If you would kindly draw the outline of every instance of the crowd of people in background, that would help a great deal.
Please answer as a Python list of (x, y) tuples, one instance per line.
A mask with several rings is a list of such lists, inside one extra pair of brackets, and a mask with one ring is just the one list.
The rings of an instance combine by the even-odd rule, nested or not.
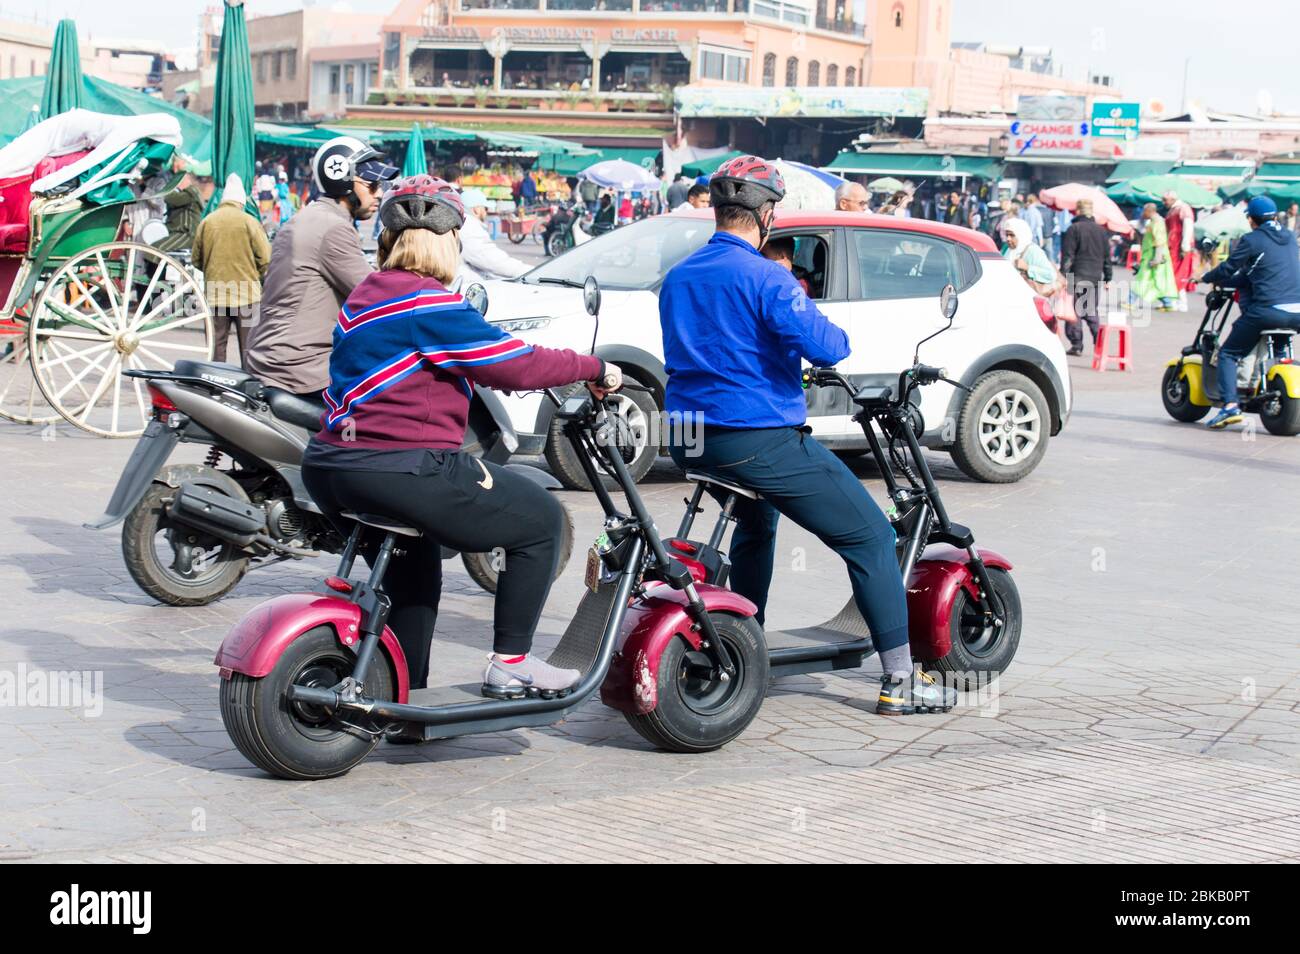
[[(1034, 192), (1006, 194), (989, 181), (971, 180), (954, 189), (938, 183), (892, 183), (888, 191), (849, 181), (834, 192), (836, 210), (928, 219), (983, 232), (993, 240), (1036, 293), (1050, 300), (1055, 314), (1062, 319), (1071, 354), (1083, 353), (1085, 327), (1096, 341), (1114, 268), (1128, 259), (1130, 246), (1137, 248), (1130, 304), (1147, 303), (1164, 310), (1185, 310), (1193, 277), (1222, 260), (1228, 253), (1228, 242), (1196, 242), (1197, 212), (1172, 193), (1132, 211), (1132, 236), (1116, 234), (1094, 220), (1092, 204), (1082, 200), (1073, 211), (1051, 208)], [(207, 276), (217, 335), (217, 359), (225, 358), (230, 331), (237, 332), (242, 353), (270, 259), (270, 238), (318, 196), (308, 159), (289, 153), (258, 159), (252, 182), (226, 181), (222, 203), (203, 217), (214, 187), (209, 170), (178, 156), (171, 171), (184, 175), (177, 189), (166, 196), (166, 207), (151, 214), (164, 215), (168, 234), (157, 244), (167, 250), (182, 253), (192, 248), (194, 262)], [(569, 177), (567, 197), (543, 190), (532, 172), (523, 168), (514, 176), (510, 200), (492, 200), (479, 188), (460, 189), (461, 167), (449, 164), (441, 175), (461, 192), (467, 217), (461, 233), (466, 270), (477, 278), (514, 278), (529, 268), (493, 241), (491, 215), (545, 215), (559, 206), (561, 219), (584, 217), (584, 227), (596, 236), (653, 214), (687, 212), (709, 207), (708, 177), (678, 175), (658, 193), (631, 193), (602, 188), (584, 177)], [(1300, 222), (1300, 206), (1294, 203), (1277, 215), (1280, 225), (1294, 229)], [(221, 291), (226, 287), (242, 289), (236, 296)], [(351, 227), (361, 233), (359, 219)]]

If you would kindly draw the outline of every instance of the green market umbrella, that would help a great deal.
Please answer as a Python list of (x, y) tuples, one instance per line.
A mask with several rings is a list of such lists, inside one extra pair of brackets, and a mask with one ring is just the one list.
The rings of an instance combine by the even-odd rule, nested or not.
[(893, 177), (884, 177), (870, 182), (868, 187), (870, 191), (878, 193), (895, 193), (904, 189), (904, 184), (899, 180)]
[(243, 0), (226, 0), (213, 101), (212, 162), (216, 187), (209, 203), (209, 210), (219, 204), (226, 179), (232, 172), (240, 177), (250, 197), (246, 207), (255, 216), (258, 211), (251, 198), (253, 190), (255, 126), (250, 54)]
[(58, 24), (54, 37), (40, 104), (40, 119), (44, 120), (72, 109), (83, 107), (83, 81), (75, 22), (70, 19), (63, 19)]
[(1173, 192), (1180, 199), (1197, 208), (1213, 208), (1221, 202), (1217, 194), (1191, 181), (1188, 177), (1175, 175), (1147, 175), (1118, 183), (1106, 190), (1106, 194), (1118, 203), (1136, 205), (1151, 201), (1160, 202), (1166, 193)]
[(1229, 186), (1220, 187), (1219, 193), (1226, 201), (1234, 203), (1261, 195), (1268, 195), (1282, 208), (1293, 202), (1300, 202), (1300, 182), (1281, 181), (1257, 178), (1241, 183), (1235, 183)]
[(402, 177), (424, 174), (428, 171), (420, 123), (414, 122), (411, 127), (405, 159), (401, 171)]

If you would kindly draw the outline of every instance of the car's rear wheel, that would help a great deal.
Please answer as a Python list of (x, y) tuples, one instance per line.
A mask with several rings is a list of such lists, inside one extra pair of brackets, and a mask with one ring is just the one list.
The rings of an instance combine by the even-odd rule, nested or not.
[(978, 377), (958, 415), (956, 440), (950, 450), (953, 460), (964, 473), (978, 481), (1000, 483), (1018, 481), (1031, 472), (1045, 456), (1051, 429), (1051, 411), (1043, 392), (1030, 378), (1018, 372), (998, 369)]

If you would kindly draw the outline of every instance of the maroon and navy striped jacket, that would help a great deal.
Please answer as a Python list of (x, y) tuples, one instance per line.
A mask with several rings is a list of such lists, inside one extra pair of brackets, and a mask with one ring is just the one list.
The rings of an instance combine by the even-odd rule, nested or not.
[(473, 383), (506, 390), (525, 390), (597, 379), (603, 372), (603, 362), (597, 357), (525, 344), (490, 324), (460, 296), (434, 280), (400, 269), (373, 272), (355, 288), (342, 307), (333, 335), (329, 387), (324, 394), (327, 411), (317, 440), (333, 445), (372, 449), (457, 448), (463, 441)]

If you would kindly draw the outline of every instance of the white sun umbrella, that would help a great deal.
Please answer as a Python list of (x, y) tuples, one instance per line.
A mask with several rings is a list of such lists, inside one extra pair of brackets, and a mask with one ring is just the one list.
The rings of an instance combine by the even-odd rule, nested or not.
[(797, 210), (835, 210), (835, 190), (846, 181), (839, 177), (804, 164), (778, 158), (775, 162), (785, 180), (786, 196), (779, 204), (779, 208)]
[(601, 187), (622, 192), (647, 192), (659, 190), (660, 180), (655, 175), (640, 166), (622, 159), (612, 159), (595, 163), (581, 172), (577, 178), (589, 180)]

